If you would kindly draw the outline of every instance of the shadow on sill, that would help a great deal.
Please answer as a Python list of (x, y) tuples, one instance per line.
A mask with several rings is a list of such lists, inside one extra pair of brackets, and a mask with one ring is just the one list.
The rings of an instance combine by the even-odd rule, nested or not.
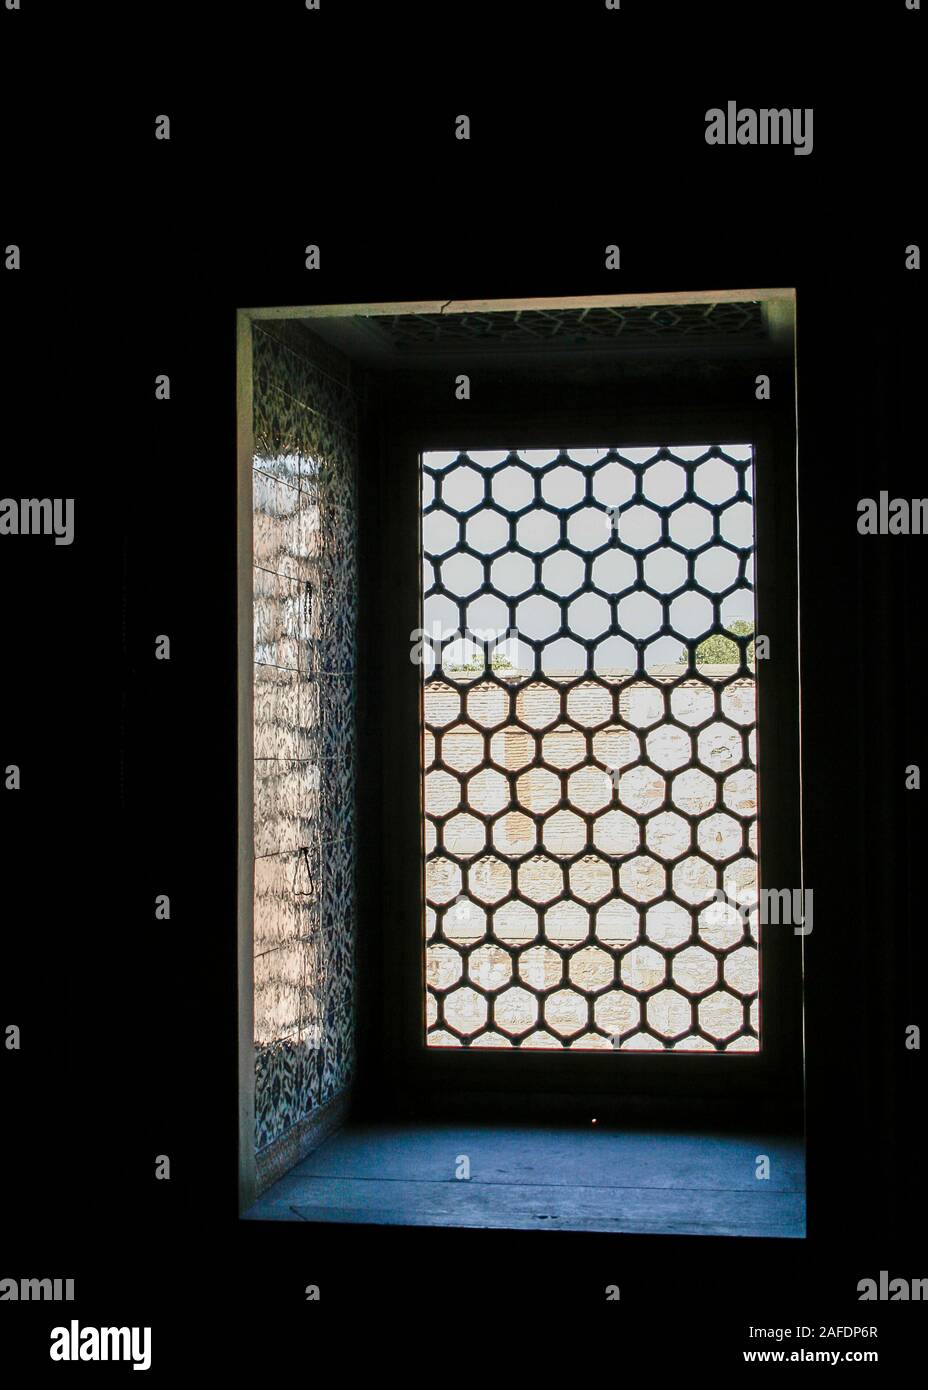
[(803, 1146), (797, 1138), (752, 1132), (741, 1134), (618, 1128), (605, 1125), (547, 1127), (434, 1123), (368, 1124), (349, 1122), (265, 1192), (243, 1219), (516, 1230), (539, 1229), (622, 1233), (797, 1238), (805, 1237), (805, 1180)]

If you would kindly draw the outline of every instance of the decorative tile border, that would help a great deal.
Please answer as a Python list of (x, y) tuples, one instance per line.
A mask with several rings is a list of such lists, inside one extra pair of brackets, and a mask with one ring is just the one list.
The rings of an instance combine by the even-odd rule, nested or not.
[(290, 1169), (308, 1155), (346, 1121), (350, 1107), (350, 1089), (346, 1089), (326, 1103), (317, 1107), (257, 1155), (257, 1195), (259, 1196)]
[(255, 446), (253, 463), (255, 589), (254, 746), (256, 1056), (255, 1139), (260, 1175), (270, 1164), (276, 1176), (299, 1157), (317, 1121), (349, 1086), (354, 1068), (355, 669), (357, 604), (356, 401), (349, 379), (315, 360), (315, 347), (298, 325), (279, 322), (267, 329), (253, 325)]

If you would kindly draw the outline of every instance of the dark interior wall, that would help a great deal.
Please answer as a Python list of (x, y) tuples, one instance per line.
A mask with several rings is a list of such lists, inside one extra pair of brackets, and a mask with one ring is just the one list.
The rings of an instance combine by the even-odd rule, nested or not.
[[(77, 542), (61, 549), (7, 537), (11, 628), (9, 761), (23, 762), (23, 789), (9, 798), (8, 1021), (23, 1024), (24, 1047), (6, 1071), (11, 1192), (24, 1215), (20, 1272), (62, 1272), (60, 1232), (71, 1230), (76, 1273), (107, 1286), (131, 1266), (143, 1323), (164, 1297), (169, 1323), (181, 1297), (197, 1316), (206, 1284), (246, 1315), (273, 1293), (293, 1242), (242, 1238), (237, 1218), (235, 653), (235, 309), (247, 306), (797, 285), (806, 870), (817, 902), (805, 973), (810, 1242), (781, 1260), (769, 1247), (740, 1287), (744, 1321), (788, 1319), (829, 1308), (846, 1320), (860, 1275), (922, 1275), (924, 1052), (905, 1049), (905, 1026), (924, 1023), (925, 927), (921, 877), (928, 837), (928, 791), (905, 790), (905, 765), (925, 764), (925, 536), (858, 536), (856, 506), (862, 496), (924, 497), (924, 271), (905, 270), (904, 246), (924, 239), (911, 151), (925, 93), (912, 11), (881, 6), (884, 50), (867, 24), (844, 62), (831, 24), (811, 44), (808, 7), (783, 7), (752, 43), (744, 6), (710, 31), (738, 45), (738, 64), (694, 61), (707, 15), (691, 5), (675, 59), (641, 65), (638, 83), (588, 82), (582, 96), (514, 100), (511, 86), (436, 73), (429, 113), (418, 86), (360, 84), (341, 137), (295, 82), (232, 113), (235, 138), (218, 140), (216, 114), (174, 93), (183, 140), (145, 143), (152, 112), (164, 109), (163, 81), (118, 124), (120, 216), (77, 231), (82, 255), (61, 254), (60, 225), (38, 197), (19, 201), (25, 272), (4, 282), (18, 318), (11, 393), (36, 385), (35, 411), (9, 411), (7, 453), (47, 481), (23, 487), (77, 499)], [(373, 1249), (405, 1276), (378, 1283), (379, 1306), (432, 1294), (438, 1266), (458, 1285), (518, 1293), (510, 1272), (525, 1253), (491, 1235), (428, 1243), (419, 1232), (354, 1241), (341, 1226), (311, 1234), (327, 1289), (351, 1308)], [(619, 1265), (635, 1273), (637, 1308), (687, 1304), (693, 1251), (665, 1240), (571, 1245), (575, 1281), (535, 1269), (520, 1285), (536, 1309), (576, 1302), (587, 1320)], [(816, 153), (704, 145), (703, 111), (736, 92), (749, 104), (816, 103)], [(69, 302), (87, 331), (81, 371), (55, 370), (48, 316)], [(286, 190), (287, 215), (230, 215), (223, 189), (239, 188), (249, 170), (262, 190)], [(363, 921), (370, 946), (386, 914), (376, 866), (377, 802), (358, 843), (370, 872)], [(702, 1240), (698, 1252), (709, 1288), (726, 1293), (749, 1252)], [(379, 735), (362, 727), (361, 795), (390, 804)], [(143, 1248), (186, 1249), (192, 1229), (220, 1263), (128, 1259), (127, 1224)], [(382, 479), (367, 466), (359, 493), (361, 533), (377, 534)], [(371, 1064), (390, 1023), (390, 1005), (372, 989), (376, 1025), (360, 1035)], [(453, 112), (473, 110), (475, 140), (452, 141)], [(305, 271), (304, 242), (323, 242), (323, 272)], [(603, 270), (602, 247), (622, 242), (622, 274)], [(172, 1155), (171, 1183), (152, 1181), (153, 1155)], [(694, 1346), (717, 1340), (693, 1302)], [(309, 1278), (303, 1251), (291, 1254), (292, 1292)], [(154, 661), (154, 637), (171, 634), (171, 661)], [(155, 400), (153, 382), (169, 371), (173, 401)], [(171, 921), (153, 919), (157, 894), (171, 894)], [(53, 418), (87, 422), (83, 433), (52, 430)], [(76, 302), (88, 283), (98, 291), (96, 312)], [(882, 1309), (898, 1332), (909, 1305)], [(361, 555), (367, 594), (380, 570)], [(309, 161), (312, 187), (292, 192)], [(361, 707), (377, 713), (362, 681)]]
[[(366, 773), (360, 785), (362, 935), (360, 963), (362, 1039), (356, 1100), (358, 1112), (373, 1115), (499, 1115), (543, 1121), (586, 1114), (594, 1102), (600, 1112), (625, 1121), (745, 1118), (745, 1095), (730, 1101), (717, 1071), (714, 1081), (697, 1057), (685, 1059), (698, 1067), (666, 1095), (637, 1084), (635, 1098), (613, 1094), (608, 1059), (573, 1056), (572, 1079), (565, 1082), (564, 1056), (522, 1058), (534, 1067), (530, 1084), (514, 1077), (506, 1059), (494, 1054), (497, 1083), (484, 1065), (465, 1073), (443, 1072), (433, 1049), (426, 1072), (421, 1072), (411, 1054), (409, 1034), (421, 1012), (421, 925), (416, 907), (416, 877), (422, 862), (421, 823), (408, 809), (418, 803), (419, 670), (410, 663), (408, 635), (419, 623), (415, 594), (410, 591), (410, 564), (417, 566), (418, 467), (410, 436), (433, 438), (438, 446), (468, 447), (479, 433), (482, 443), (515, 447), (530, 435), (535, 442), (570, 443), (579, 431), (601, 427), (602, 439), (621, 444), (624, 420), (660, 439), (668, 419), (702, 439), (707, 415), (731, 421), (730, 440), (745, 438), (758, 414), (784, 466), (794, 464), (795, 420), (792, 358), (763, 346), (734, 354), (672, 352), (662, 359), (646, 354), (601, 359), (534, 356), (530, 363), (500, 365), (481, 359), (371, 378), (368, 423), (360, 452), (362, 520), (360, 697), (366, 711), (360, 722), (360, 759)], [(754, 1109), (772, 1123), (801, 1125), (801, 1076), (797, 1063), (786, 1082), (754, 1097)], [(471, 376), (472, 400), (455, 401), (453, 380), (459, 368)], [(755, 402), (755, 375), (763, 370), (773, 378), (770, 402)], [(796, 1044), (802, 1024), (794, 1008)]]
[(911, 429), (913, 402), (920, 398), (918, 317), (902, 287), (872, 295), (862, 318), (853, 300), (808, 290), (799, 306), (799, 420), (803, 694), (804, 833), (807, 876), (816, 894), (816, 927), (808, 939), (806, 956), (807, 1100), (810, 1187), (822, 1200), (810, 1204), (811, 1233), (839, 1237), (842, 1209), (870, 1237), (909, 1233), (923, 1203), (917, 1161), (926, 1099), (920, 1053), (906, 1048), (906, 1026), (922, 1023), (925, 947), (920, 892), (927, 829), (923, 792), (906, 789), (906, 765), (925, 764), (924, 536), (859, 535), (857, 505), (861, 498), (925, 496), (924, 475)]

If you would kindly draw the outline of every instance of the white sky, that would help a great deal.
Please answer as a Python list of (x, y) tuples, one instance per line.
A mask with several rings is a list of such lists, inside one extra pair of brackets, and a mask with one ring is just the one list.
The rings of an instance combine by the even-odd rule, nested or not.
[[(509, 543), (508, 518), (529, 508), (517, 523), (517, 539), (533, 557), (554, 547), (542, 562), (542, 583), (553, 598), (566, 596), (584, 582), (584, 560), (608, 543), (614, 524), (621, 541), (636, 551), (646, 550), (660, 538), (660, 515), (638, 503), (618, 512), (614, 521), (608, 509), (626, 505), (634, 494), (636, 474), (621, 461), (610, 461), (594, 474), (593, 498), (582, 505), (587, 481), (580, 470), (566, 465), (553, 469), (542, 478), (543, 499), (557, 508), (577, 507), (568, 520), (568, 538), (581, 554), (561, 546), (559, 518), (534, 504), (535, 471), (558, 457), (559, 450), (518, 450), (518, 462), (502, 469), (492, 477), (492, 497), (508, 516), (482, 506), (465, 523), (466, 544), (482, 555)], [(480, 561), (459, 547), (458, 521), (447, 512), (432, 512), (423, 517), (423, 550), (441, 563), (443, 583), (457, 595), (468, 596), (484, 582)], [(456, 461), (461, 455), (454, 451), (424, 453), (424, 466), (442, 473), (443, 499), (462, 512), (477, 507), (484, 497), (484, 475)], [(592, 561), (593, 583), (609, 596), (636, 582), (635, 557), (612, 546)], [(646, 638), (663, 621), (662, 604), (641, 591), (626, 597), (619, 604), (619, 626), (631, 638)], [(520, 634), (541, 640), (561, 625), (558, 605), (545, 595), (528, 595), (517, 604), (516, 626)], [(712, 514), (695, 503), (685, 503), (670, 514), (670, 538), (689, 551), (711, 540)], [(646, 582), (664, 595), (686, 581), (685, 557), (666, 543), (649, 552), (644, 563)], [(583, 594), (569, 603), (568, 625), (583, 640), (597, 639), (610, 624), (609, 602), (598, 594)], [(717, 596), (737, 580), (737, 556), (715, 544), (700, 554), (695, 565), (698, 583)], [(682, 498), (687, 475), (677, 463), (660, 459), (644, 471), (644, 496), (663, 507)], [(738, 486), (737, 470), (720, 458), (699, 464), (695, 473), (696, 496), (717, 505), (734, 495)], [(516, 598), (535, 582), (533, 559), (511, 550), (492, 562), (492, 583), (502, 593)], [(691, 590), (670, 602), (670, 620), (681, 637), (696, 638), (712, 624), (711, 603)], [(508, 630), (508, 608), (494, 595), (476, 594), (467, 604), (467, 626), (485, 636)], [(753, 545), (753, 504), (741, 501), (725, 508), (721, 525), (722, 537), (740, 549)], [(546, 643), (542, 664), (546, 671), (586, 669), (585, 648), (562, 637)], [(447, 636), (459, 628), (458, 605), (442, 594), (425, 600), (423, 627)], [(594, 659), (596, 670), (635, 667), (635, 648), (621, 636), (599, 640)], [(722, 601), (721, 616), (724, 626), (740, 618), (754, 622), (754, 596), (752, 588), (740, 588)], [(666, 636), (648, 644), (646, 665), (676, 661), (683, 646), (679, 638)], [(534, 664), (532, 649), (509, 642), (503, 650), (514, 666), (529, 670)], [(472, 461), (487, 468), (507, 460), (509, 450), (469, 452)], [(587, 467), (609, 452), (606, 448), (564, 450), (576, 462)], [(690, 462), (707, 454), (707, 444), (672, 448), (674, 458)], [(622, 458), (637, 464), (658, 456), (658, 448), (621, 449)], [(459, 641), (445, 649), (445, 663), (465, 661), (475, 652)], [(722, 450), (732, 459), (751, 460), (751, 445), (723, 443)], [(422, 506), (429, 506), (435, 495), (434, 479), (422, 472)], [(433, 565), (424, 559), (424, 590), (434, 583)], [(744, 475), (749, 495), (753, 497), (752, 467)], [(747, 566), (747, 580), (753, 582), (753, 556)]]

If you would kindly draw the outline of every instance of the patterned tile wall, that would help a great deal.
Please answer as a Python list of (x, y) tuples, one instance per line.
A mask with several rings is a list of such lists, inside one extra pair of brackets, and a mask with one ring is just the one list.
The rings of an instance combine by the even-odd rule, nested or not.
[(256, 1086), (256, 1152), (265, 1149), (304, 1117), (342, 1092), (351, 1078), (354, 1056), (354, 803), (355, 757), (354, 690), (357, 595), (356, 562), (357, 403), (350, 386), (308, 356), (299, 324), (254, 324), (254, 667), (255, 846), (254, 937)]

